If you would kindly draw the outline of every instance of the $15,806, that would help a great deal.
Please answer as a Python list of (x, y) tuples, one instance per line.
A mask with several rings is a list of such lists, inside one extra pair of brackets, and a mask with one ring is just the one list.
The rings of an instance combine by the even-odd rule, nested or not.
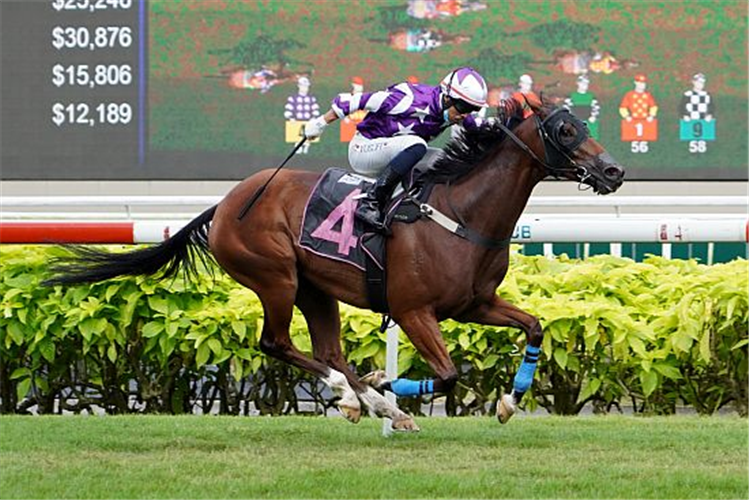
[(86, 126), (93, 127), (99, 125), (106, 125), (121, 126), (129, 124), (132, 120), (133, 116), (132, 106), (128, 103), (101, 103), (97, 105), (90, 105), (86, 103), (55, 103), (52, 107), (52, 122), (59, 127), (66, 126)]

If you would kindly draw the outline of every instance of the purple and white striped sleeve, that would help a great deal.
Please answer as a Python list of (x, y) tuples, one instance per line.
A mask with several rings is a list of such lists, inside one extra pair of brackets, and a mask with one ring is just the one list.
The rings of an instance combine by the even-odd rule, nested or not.
[(394, 104), (393, 99), (387, 99), (394, 94), (386, 91), (379, 91), (370, 93), (355, 93), (357, 94), (345, 93), (339, 94), (333, 101), (332, 108), (338, 118), (342, 118), (360, 110), (366, 110), (372, 112), (387, 112)]

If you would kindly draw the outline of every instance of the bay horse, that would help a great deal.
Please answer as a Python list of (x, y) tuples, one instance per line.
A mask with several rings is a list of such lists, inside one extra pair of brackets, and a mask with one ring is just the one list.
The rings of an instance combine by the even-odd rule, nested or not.
[[(510, 238), (535, 185), (548, 176), (569, 179), (588, 186), (601, 195), (616, 191), (623, 183), (624, 169), (588, 134), (585, 125), (567, 109), (539, 103), (530, 105), (535, 113), (508, 129), (499, 119), (451, 140), (430, 172), (425, 173), (425, 181), (435, 183), (427, 202), (434, 210), (453, 215), (475, 238), (466, 240), (425, 218), (411, 224), (393, 223), (387, 245), (387, 296), (392, 319), (399, 325), (437, 376), (432, 380), (417, 382), (398, 378), (412, 388), (418, 383), (421, 392), (448, 393), (459, 377), (440, 333), (439, 321), (447, 319), (523, 329), (527, 342), (525, 357), (515, 381), (513, 395), (505, 394), (498, 403), (498, 417), (503, 424), (514, 412), (514, 406), (531, 383), (544, 332), (537, 318), (500, 298), (495, 292), (508, 271)], [(339, 396), (338, 407), (347, 420), (358, 422), (363, 404), (376, 415), (392, 419), (394, 430), (419, 430), (412, 418), (387, 400), (377, 388), (395, 389), (395, 384), (374, 373), (360, 379), (348, 366), (341, 349), (339, 300), (360, 308), (370, 308), (363, 270), (313, 253), (298, 244), (306, 202), (321, 174), (288, 170), (280, 171), (244, 218), (237, 217), (243, 206), (274, 173), (266, 169), (243, 180), (220, 201), (161, 244), (121, 254), (83, 247), (52, 269), (56, 274), (46, 284), (96, 282), (124, 275), (156, 275), (166, 278), (184, 270), (195, 270), (196, 259), (211, 255), (232, 278), (255, 292), (263, 305), (264, 321), (259, 345), (262, 352), (298, 367), (320, 378)], [(295, 304), (306, 318), (314, 352), (311, 358), (298, 351), (291, 342), (289, 329)]]

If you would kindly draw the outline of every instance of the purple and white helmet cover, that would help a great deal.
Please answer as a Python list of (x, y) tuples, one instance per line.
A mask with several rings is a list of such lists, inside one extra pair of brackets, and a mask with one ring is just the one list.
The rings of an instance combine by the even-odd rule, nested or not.
[(441, 83), (441, 87), (449, 97), (462, 100), (472, 105), (479, 107), (485, 106), (488, 92), (487, 86), (483, 77), (475, 70), (469, 67), (463, 67), (457, 69), (445, 76)]

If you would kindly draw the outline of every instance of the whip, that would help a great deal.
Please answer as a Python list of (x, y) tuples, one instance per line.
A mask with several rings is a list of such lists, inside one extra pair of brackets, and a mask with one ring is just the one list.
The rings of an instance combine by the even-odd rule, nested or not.
[(242, 220), (255, 203), (263, 193), (267, 186), (273, 179), (276, 175), (297, 152), (306, 141), (308, 137), (303, 136), (283, 162), (280, 165), (271, 176), (255, 193), (251, 199), (249, 199), (240, 212), (238, 216), (238, 220)]

